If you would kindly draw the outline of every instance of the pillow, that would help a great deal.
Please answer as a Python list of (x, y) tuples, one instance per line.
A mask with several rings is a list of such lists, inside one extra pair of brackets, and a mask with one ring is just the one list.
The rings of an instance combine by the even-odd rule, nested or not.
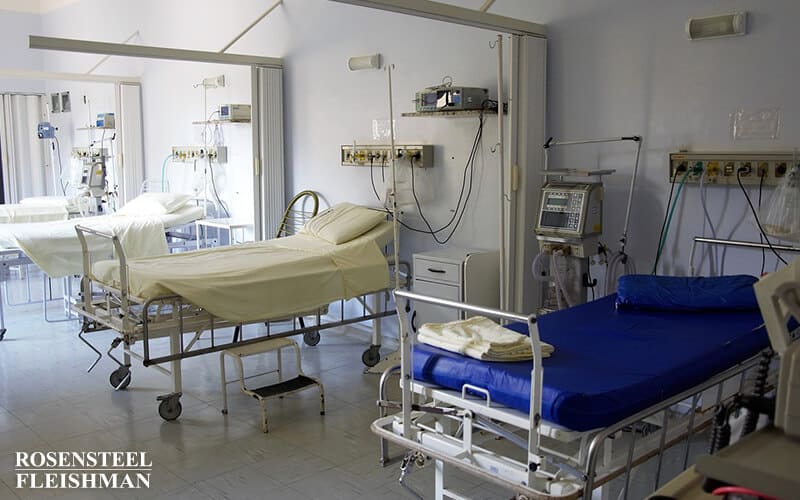
[(301, 233), (309, 234), (334, 244), (345, 243), (369, 231), (385, 219), (385, 215), (383, 212), (347, 203), (340, 203), (320, 213), (311, 219), (302, 229)]
[(153, 215), (162, 215), (172, 213), (186, 205), (192, 199), (191, 195), (175, 193), (167, 193), (156, 192), (152, 193), (144, 193), (129, 201), (113, 215), (128, 215), (132, 216)]
[(710, 277), (685, 277), (638, 275), (627, 275), (619, 278), (618, 292), (616, 303), (618, 308), (648, 309), (653, 310), (682, 311), (731, 310), (758, 310), (753, 284), (759, 280), (753, 276), (741, 275)]

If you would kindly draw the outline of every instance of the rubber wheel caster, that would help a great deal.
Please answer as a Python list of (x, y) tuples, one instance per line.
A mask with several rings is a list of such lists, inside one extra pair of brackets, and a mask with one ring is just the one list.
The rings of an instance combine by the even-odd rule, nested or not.
[(320, 342), (321, 338), (319, 331), (317, 330), (313, 331), (307, 332), (303, 334), (303, 340), (306, 345), (311, 346), (316, 346)]
[(116, 390), (122, 390), (128, 387), (131, 381), (131, 373), (129, 368), (122, 366), (110, 373), (109, 381), (112, 387)]
[(380, 348), (377, 346), (372, 346), (364, 351), (362, 355), (362, 362), (365, 366), (370, 367), (377, 365), (380, 360)]
[(168, 421), (172, 421), (177, 419), (181, 415), (182, 411), (182, 406), (180, 402), (177, 398), (169, 398), (161, 401), (158, 407), (158, 413), (164, 420)]

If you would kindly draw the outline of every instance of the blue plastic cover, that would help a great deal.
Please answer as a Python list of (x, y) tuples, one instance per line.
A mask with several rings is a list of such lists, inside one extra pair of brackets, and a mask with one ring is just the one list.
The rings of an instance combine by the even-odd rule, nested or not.
[[(592, 302), (542, 316), (538, 322), (540, 338), (556, 347), (554, 354), (542, 362), (544, 366), (542, 407), (544, 420), (578, 431), (608, 426), (698, 384), (714, 375), (756, 354), (769, 345), (759, 311), (741, 311), (694, 313), (642, 310), (618, 310), (615, 306), (616, 295), (612, 295)], [(414, 346), (413, 369), (415, 378), (460, 391), (465, 382), (488, 389), (493, 401), (525, 412), (529, 410), (531, 362), (484, 362), (425, 345)], [(526, 324), (509, 325), (515, 332), (528, 333)]]
[(746, 275), (740, 275), (713, 277), (684, 277), (641, 275), (626, 275), (619, 278), (617, 303), (617, 307), (644, 309), (684, 311), (731, 310), (758, 310), (758, 305), (752, 285), (759, 279)]

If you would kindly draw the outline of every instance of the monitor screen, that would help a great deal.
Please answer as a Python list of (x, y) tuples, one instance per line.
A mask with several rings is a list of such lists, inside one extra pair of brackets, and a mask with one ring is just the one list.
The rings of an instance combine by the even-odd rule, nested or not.
[(569, 218), (570, 214), (565, 212), (557, 212), (543, 211), (541, 215), (541, 226), (560, 228), (565, 228), (569, 227)]
[(557, 206), (567, 206), (569, 202), (569, 198), (565, 197), (548, 197), (546, 201), (547, 206), (548, 205)]

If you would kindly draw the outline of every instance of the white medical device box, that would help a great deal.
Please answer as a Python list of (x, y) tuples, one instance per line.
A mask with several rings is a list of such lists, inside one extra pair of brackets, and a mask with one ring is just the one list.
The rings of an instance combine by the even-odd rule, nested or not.
[(114, 113), (101, 113), (97, 114), (96, 123), (96, 128), (109, 129), (115, 129), (115, 117)]
[(542, 251), (551, 251), (555, 248), (568, 248), (569, 255), (582, 258), (595, 254), (598, 247), (598, 238), (602, 231), (602, 219), (603, 185), (598, 183), (549, 182), (542, 187), (540, 207), (535, 230)]
[(221, 121), (242, 122), (247, 122), (251, 121), (251, 105), (247, 104), (221, 104), (218, 109), (219, 114), (219, 118)]
[(786, 266), (761, 278), (753, 285), (772, 348), (782, 358), (776, 393), (775, 426), (789, 436), (800, 438), (800, 328), (790, 328), (789, 318), (800, 320), (800, 258), (796, 258)]
[(536, 234), (540, 236), (551, 236), (571, 239), (584, 238), (602, 233), (602, 214), (603, 186), (598, 183), (573, 183), (549, 182), (542, 189), (539, 216), (535, 230)]

